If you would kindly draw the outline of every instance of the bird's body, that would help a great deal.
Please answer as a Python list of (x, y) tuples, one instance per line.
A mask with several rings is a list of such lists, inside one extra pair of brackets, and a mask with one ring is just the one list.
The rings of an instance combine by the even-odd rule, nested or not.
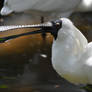
[(7, 15), (11, 13), (12, 12), (22, 12), (28, 10), (30, 10), (30, 12), (35, 11), (33, 12), (37, 11), (35, 12), (39, 11), (44, 14), (45, 13), (52, 14), (53, 15), (57, 14), (55, 15), (61, 15), (63, 17), (64, 15), (64, 17), (68, 16), (74, 11), (76, 7), (80, 2), (82, 0), (5, 0), (4, 3), (4, 5), (2, 9), (1, 10), (1, 15)]
[(52, 48), (52, 64), (57, 73), (64, 78), (70, 82), (76, 84), (92, 84), (92, 43), (90, 43), (88, 44), (87, 40), (81, 32), (74, 26), (70, 20), (63, 18), (62, 21), (62, 28), (59, 30), (58, 35), (56, 40), (54, 40)]
[(4, 5), (2, 9), (1, 10), (1, 15), (7, 15), (13, 12), (20, 12), (27, 11), (29, 10), (31, 14), (35, 14), (35, 12), (40, 12), (43, 17), (44, 13), (51, 16), (52, 15), (64, 17), (67, 17), (71, 15), (73, 13), (71, 12), (78, 11), (84, 12), (91, 11), (92, 11), (92, 0), (4, 0)]

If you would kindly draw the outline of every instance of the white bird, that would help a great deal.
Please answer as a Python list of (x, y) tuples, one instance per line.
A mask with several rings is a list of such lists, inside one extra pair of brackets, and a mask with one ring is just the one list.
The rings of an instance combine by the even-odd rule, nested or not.
[(1, 10), (1, 15), (7, 15), (13, 12), (22, 12), (28, 10), (30, 10), (31, 13), (34, 12), (40, 11), (42, 14), (43, 16), (44, 14), (45, 13), (53, 15), (57, 15), (55, 16), (59, 15), (63, 17), (67, 17), (75, 10), (77, 6), (80, 2), (82, 0), (5, 0), (4, 3), (4, 5), (2, 9)]
[(52, 50), (52, 63), (53, 67), (60, 76), (61, 76), (70, 82), (76, 84), (92, 84), (92, 72), (91, 74), (92, 68), (92, 43), (88, 43), (87, 39), (84, 36), (74, 25), (70, 20), (65, 18), (61, 18), (62, 23), (62, 27), (59, 30), (57, 34), (57, 36), (56, 40), (53, 41)]
[(56, 40), (53, 41), (52, 50), (52, 63), (53, 67), (60, 76), (61, 76), (70, 82), (76, 84), (92, 84), (92, 42), (88, 43), (87, 39), (85, 37), (74, 25), (69, 19), (65, 18), (63, 18), (59, 19), (62, 21), (62, 25), (60, 29), (59, 30), (58, 29), (57, 36)]
[(41, 0), (34, 0), (36, 1), (32, 0), (4, 0), (4, 5), (0, 12), (1, 15), (7, 15), (13, 12), (22, 12), (28, 10), (30, 10), (32, 14), (34, 12), (40, 11), (43, 16), (45, 12), (46, 13), (47, 13), (49, 14), (63, 17), (67, 17), (71, 15), (72, 12), (74, 12), (78, 11), (83, 12), (92, 11), (92, 0), (45, 0), (47, 1), (43, 0), (45, 1)]
[[(44, 32), (50, 32), (53, 36), (54, 38), (52, 46), (52, 63), (53, 67), (60, 76), (72, 83), (77, 84), (92, 84), (92, 42), (88, 43), (87, 39), (85, 37), (74, 25), (68, 18), (60, 18), (60, 19), (53, 22), (48, 22), (45, 24), (38, 25), (32, 26), (30, 27), (37, 28), (41, 28), (41, 30), (33, 31), (32, 34), (41, 33), (42, 33), (44, 29)], [(14, 38), (12, 35), (11, 39)], [(2, 40), (1, 37), (0, 40)], [(22, 36), (21, 34), (20, 36)]]

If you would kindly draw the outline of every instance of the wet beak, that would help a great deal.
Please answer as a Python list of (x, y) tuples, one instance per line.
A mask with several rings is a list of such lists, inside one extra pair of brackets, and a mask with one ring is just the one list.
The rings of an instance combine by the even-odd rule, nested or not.
[(46, 33), (50, 33), (50, 32), (52, 28), (52, 23), (50, 22), (46, 22), (48, 23), (34, 25), (25, 25), (11, 26), (2, 26), (0, 27), (0, 31), (5, 31), (17, 29), (26, 28), (38, 28), (36, 29), (41, 28), (38, 30), (33, 31), (20, 34), (8, 36), (4, 37), (0, 37), (0, 43), (4, 43), (5, 41), (9, 40), (23, 36), (28, 35), (36, 34), (45, 32)]
[(35, 31), (23, 33), (21, 34), (13, 35), (5, 37), (1, 37), (0, 39), (0, 43), (2, 43), (8, 40), (9, 40), (22, 36), (36, 34), (45, 32), (43, 33), (51, 33), (53, 36), (55, 40), (57, 37), (58, 30), (62, 27), (62, 21), (61, 20), (57, 20), (55, 21), (49, 22), (35, 25), (25, 25), (11, 26), (0, 26), (0, 31), (4, 31), (16, 29), (27, 28), (38, 28), (36, 29), (40, 28), (40, 29)]

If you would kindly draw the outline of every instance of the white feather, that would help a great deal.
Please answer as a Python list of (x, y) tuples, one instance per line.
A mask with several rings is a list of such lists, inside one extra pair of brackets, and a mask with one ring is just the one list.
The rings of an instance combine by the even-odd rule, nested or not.
[(65, 18), (61, 18), (62, 22), (62, 27), (59, 31), (58, 34), (57, 39), (53, 41), (52, 52), (52, 63), (53, 67), (60, 76), (61, 76), (70, 82), (76, 84), (84, 84), (89, 83), (87, 84), (92, 84), (92, 43), (88, 43), (87, 39), (85, 37), (73, 24), (70, 20)]
[(44, 15), (44, 12), (47, 12), (53, 15), (56, 14), (57, 16), (57, 14), (66, 17), (64, 16), (69, 16), (75, 9), (78, 4), (79, 4), (81, 0), (5, 0), (3, 8), (1, 10), (1, 14), (3, 15), (7, 15), (12, 12), (14, 11), (15, 12), (21, 12), (26, 10), (35, 11), (39, 11), (43, 12)]

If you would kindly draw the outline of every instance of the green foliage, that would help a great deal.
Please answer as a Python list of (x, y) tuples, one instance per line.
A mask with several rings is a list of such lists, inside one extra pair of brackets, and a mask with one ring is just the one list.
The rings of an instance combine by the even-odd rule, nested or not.
[(86, 90), (88, 92), (92, 92), (92, 85), (87, 85), (87, 86), (80, 88)]
[(8, 86), (6, 85), (0, 85), (0, 88), (8, 88)]

